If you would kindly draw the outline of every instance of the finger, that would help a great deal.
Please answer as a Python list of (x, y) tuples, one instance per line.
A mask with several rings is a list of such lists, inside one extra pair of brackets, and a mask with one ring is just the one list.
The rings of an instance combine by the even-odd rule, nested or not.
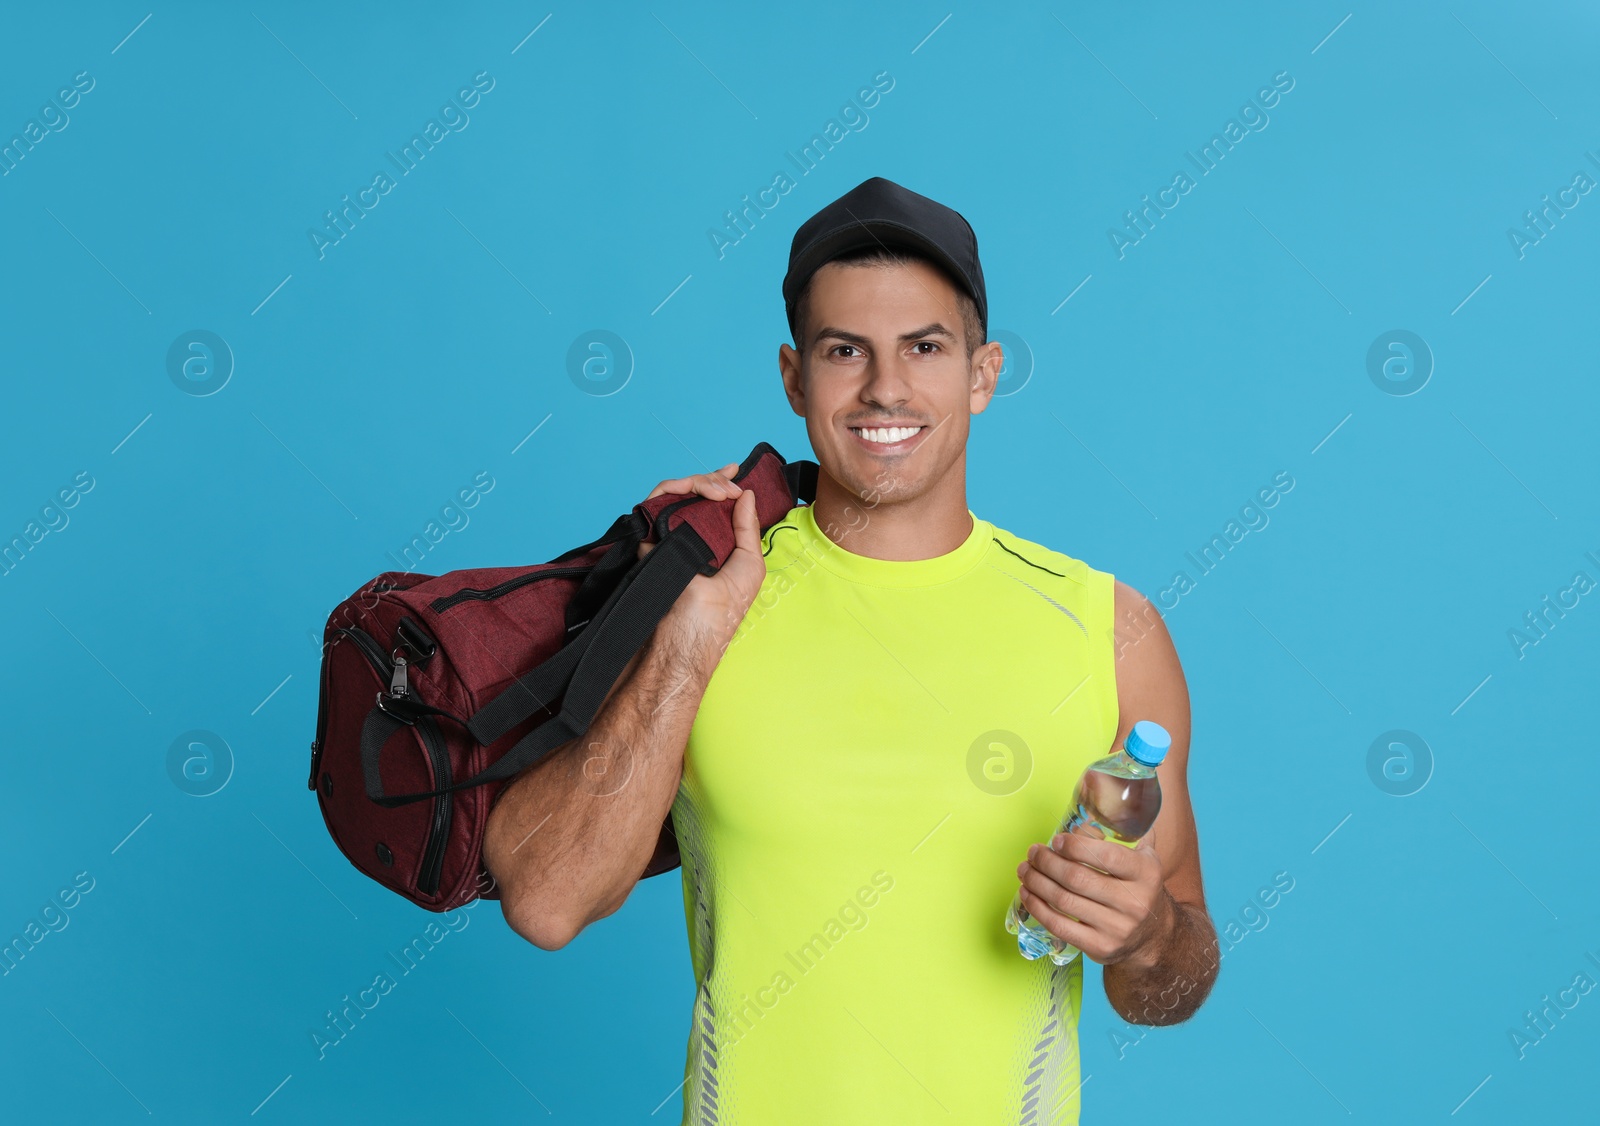
[(1150, 856), (1157, 867), (1163, 874), (1164, 880), (1166, 872), (1159, 844), (1152, 839), (1152, 834), (1148, 834), (1137, 841), (1134, 848), (1129, 850), (1135, 859), (1144, 856)]
[(1057, 884), (1086, 899), (1115, 908), (1126, 896), (1126, 884), (1122, 879), (1108, 875), (1093, 866), (1062, 856), (1043, 846), (1035, 846), (1028, 862)]
[(1133, 878), (1139, 874), (1143, 861), (1133, 855), (1134, 850), (1114, 841), (1084, 837), (1076, 833), (1057, 833), (1052, 842), (1055, 852), (1069, 859), (1078, 861), (1120, 878)]
[(759, 554), (761, 533), (754, 491), (745, 490), (738, 498), (734, 505), (733, 516), (736, 550), (746, 550)]
[(725, 467), (715, 473), (704, 475), (707, 482), (729, 496), (737, 495), (745, 490), (731, 479), (732, 475), (728, 471), (729, 467)]
[(1061, 913), (1025, 886), (1021, 890), (1022, 903), (1029, 913), (1054, 936), (1077, 947), (1087, 955), (1099, 961), (1090, 951), (1100, 951), (1098, 936), (1092, 928)]
[(680, 495), (693, 493), (713, 500), (720, 500), (738, 496), (747, 490), (731, 479), (738, 470), (738, 462), (727, 464), (717, 471), (683, 478), (663, 480), (656, 485), (647, 496), (647, 501), (665, 493)]
[[(1110, 876), (1095, 862), (1100, 857), (1091, 851), (1081, 849), (1070, 833), (1062, 843), (1056, 850), (1040, 843), (1029, 847), (1027, 861), (1057, 881), (1076, 890), (1087, 891), (1104, 883), (1115, 883), (1122, 878)], [(1099, 895), (1090, 896), (1099, 899)]]
[(1105, 927), (1117, 912), (1113, 906), (1094, 897), (1078, 886), (1079, 873), (1087, 873), (1083, 866), (1074, 862), (1066, 862), (1070, 869), (1065, 879), (1059, 878), (1035, 862), (1020, 866), (1020, 883), (1062, 913), (1078, 918), (1091, 926)]
[(647, 500), (667, 492), (677, 495), (693, 493), (713, 499), (723, 499), (727, 496), (735, 495), (743, 489), (732, 481), (730, 470), (737, 471), (737, 463), (730, 463), (717, 472), (693, 475), (684, 478), (663, 480), (647, 495)]
[(662, 480), (649, 494), (646, 499), (651, 499), (664, 493), (683, 494), (693, 491), (693, 478)]

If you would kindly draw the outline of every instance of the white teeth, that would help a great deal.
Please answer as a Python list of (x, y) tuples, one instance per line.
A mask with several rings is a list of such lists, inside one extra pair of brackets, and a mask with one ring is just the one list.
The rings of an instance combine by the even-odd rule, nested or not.
[(869, 441), (881, 444), (892, 444), (906, 439), (918, 433), (923, 427), (899, 427), (870, 429), (850, 428), (856, 433)]

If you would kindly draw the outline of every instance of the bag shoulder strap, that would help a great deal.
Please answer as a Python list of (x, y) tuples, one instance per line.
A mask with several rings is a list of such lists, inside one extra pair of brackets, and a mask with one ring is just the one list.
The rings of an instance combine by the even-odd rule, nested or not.
[(715, 573), (713, 553), (692, 525), (683, 524), (674, 529), (625, 579), (614, 605), (584, 632), (590, 636), (572, 674), (560, 713), (532, 730), (495, 762), (472, 777), (437, 790), (401, 795), (384, 794), (379, 767), (383, 747), (395, 731), (409, 721), (376, 705), (362, 727), (361, 760), (367, 797), (381, 806), (394, 807), (510, 778), (555, 748), (582, 736), (626, 665), (643, 646), (695, 575)]
[[(588, 645), (584, 629), (556, 653), (506, 687), (469, 719), (468, 730), (481, 745), (489, 745), (561, 696)], [(637, 548), (650, 529), (643, 504), (616, 520), (606, 536), (560, 558), (566, 559), (605, 543), (612, 545), (567, 605), (567, 633), (596, 622), (610, 609), (620, 591), (622, 579), (636, 562)], [(781, 470), (791, 508), (794, 502), (814, 503), (819, 466), (813, 461), (786, 462)], [(759, 443), (742, 464), (738, 478), (746, 478), (767, 452), (782, 460), (777, 451), (765, 442)], [(702, 498), (688, 496), (665, 507), (659, 516)]]

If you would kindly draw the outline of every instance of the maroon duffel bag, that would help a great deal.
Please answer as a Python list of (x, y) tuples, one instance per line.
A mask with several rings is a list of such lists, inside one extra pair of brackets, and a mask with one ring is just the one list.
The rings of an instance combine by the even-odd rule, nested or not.
[[(336, 607), (325, 628), (317, 725), (309, 779), (335, 843), (361, 872), (430, 911), (446, 912), (480, 897), (499, 898), (481, 858), (489, 810), (500, 787), (547, 752), (584, 734), (620, 674), (696, 574), (714, 574), (735, 548), (731, 498), (723, 501), (666, 493), (637, 504), (598, 539), (536, 566), (456, 570), (439, 577), (394, 571), (379, 575)], [(806, 460), (789, 464), (764, 441), (740, 465), (734, 480), (756, 494), (757, 518), (763, 531), (814, 496), (818, 466)], [(637, 560), (640, 542), (657, 545)]]

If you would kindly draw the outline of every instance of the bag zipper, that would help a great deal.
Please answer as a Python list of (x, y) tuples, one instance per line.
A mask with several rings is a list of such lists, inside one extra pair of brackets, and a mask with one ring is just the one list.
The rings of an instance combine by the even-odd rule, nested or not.
[[(453, 816), (453, 802), (447, 793), (434, 799), (434, 816), (425, 848), (418, 880), (418, 892), (428, 895), (436, 894), (441, 874), (444, 850)], [(386, 657), (377, 641), (364, 631), (355, 627), (345, 627), (338, 631), (352, 640), (378, 673), (389, 680), (391, 696), (409, 695), (407, 677), (408, 663), (399, 648), (393, 658)], [(453, 780), (448, 754), (433, 716), (421, 716), (416, 725), (433, 769), (437, 789), (449, 786)]]
[[(436, 894), (440, 881), (445, 843), (448, 839), (453, 813), (453, 802), (450, 795), (442, 795), (435, 799), (434, 817), (418, 880), (418, 892), (429, 895)], [(448, 787), (452, 781), (449, 759), (433, 716), (424, 716), (419, 719), (417, 726), (434, 766), (437, 788)]]
[[(311, 745), (312, 757), (308, 789), (315, 791), (323, 747), (327, 685), (327, 665), (333, 649), (330, 645), (324, 653), (319, 690), (319, 709), (317, 735)], [(391, 672), (378, 643), (361, 629), (354, 627), (342, 627), (335, 632), (351, 639), (381, 675), (390, 676)]]
[(311, 761), (308, 788), (314, 792), (317, 788), (317, 776), (320, 765), (326, 720), (328, 658), (330, 650), (325, 646), (321, 657), (319, 677), (318, 711), (315, 735), (310, 745)]
[(376, 640), (359, 627), (343, 627), (337, 632), (350, 638), (362, 652), (377, 671), (385, 678), (392, 678), (393, 672), (392, 663)]
[[(319, 677), (319, 691), (318, 714), (315, 736), (310, 746), (311, 754), (311, 767), (308, 779), (308, 789), (312, 790), (316, 789), (324, 736), (325, 732), (326, 684), (327, 659), (331, 649), (324, 646)], [(364, 592), (380, 593), (405, 589), (400, 583), (379, 581), (364, 589)], [(426, 655), (431, 656), (431, 650)]]
[(449, 595), (434, 599), (430, 605), (435, 612), (441, 612), (462, 602), (476, 600), (493, 600), (521, 587), (543, 579), (588, 574), (593, 566), (578, 566), (535, 571), (507, 580), (488, 588), (463, 588)]

